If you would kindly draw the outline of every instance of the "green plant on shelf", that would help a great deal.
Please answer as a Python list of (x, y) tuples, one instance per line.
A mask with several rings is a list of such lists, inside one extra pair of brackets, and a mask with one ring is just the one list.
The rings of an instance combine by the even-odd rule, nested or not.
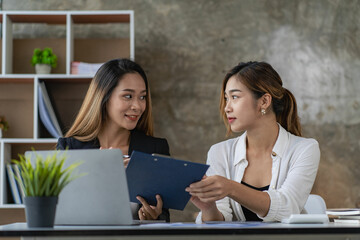
[(42, 50), (39, 48), (35, 48), (33, 54), (31, 61), (32, 65), (34, 66), (37, 64), (47, 64), (51, 66), (52, 68), (56, 68), (57, 66), (57, 57), (53, 52), (51, 48), (47, 47)]
[(21, 179), (15, 176), (15, 177), (18, 182), (20, 187), (24, 190), (25, 196), (30, 197), (37, 196), (44, 197), (55, 196), (57, 197), (66, 185), (67, 185), (71, 182), (77, 178), (82, 176), (85, 174), (75, 175), (73, 173), (74, 169), (79, 166), (81, 162), (71, 164), (71, 165), (64, 169), (62, 169), (64, 165), (65, 161), (67, 157), (65, 153), (59, 156), (59, 152), (56, 151), (53, 155), (48, 155), (45, 159), (40, 155), (36, 154), (36, 150), (34, 150), (36, 158), (34, 162), (36, 163), (34, 167), (31, 161), (31, 157), (19, 154), (19, 160), (11, 160), (19, 167)]
[(0, 116), (0, 129), (4, 131), (7, 131), (9, 128), (8, 122), (6, 120), (4, 116)]

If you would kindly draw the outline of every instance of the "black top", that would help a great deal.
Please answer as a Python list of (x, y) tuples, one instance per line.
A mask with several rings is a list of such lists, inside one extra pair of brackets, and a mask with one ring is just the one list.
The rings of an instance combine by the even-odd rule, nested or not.
[[(246, 221), (263, 221), (255, 213), (243, 206), (241, 206), (245, 217)], [(246, 183), (242, 181), (241, 183), (253, 189), (260, 191), (264, 191), (269, 189), (269, 186), (270, 185), (259, 188), (253, 186)]]
[[(166, 139), (149, 136), (142, 132), (135, 129), (130, 132), (130, 140), (128, 154), (130, 155), (134, 150), (150, 154), (154, 153), (166, 155), (170, 155), (168, 143)], [(100, 149), (100, 144), (97, 138), (93, 140), (84, 142), (71, 137), (68, 138), (59, 138), (56, 148), (62, 150), (66, 149), (67, 146), (69, 150), (70, 149)], [(170, 215), (168, 209), (163, 208), (163, 212), (159, 215), (158, 220), (166, 220), (168, 223), (170, 220)]]

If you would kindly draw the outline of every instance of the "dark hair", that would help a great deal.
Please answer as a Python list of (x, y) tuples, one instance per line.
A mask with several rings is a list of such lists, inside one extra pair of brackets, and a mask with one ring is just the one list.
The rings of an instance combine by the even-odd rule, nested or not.
[(98, 70), (93, 78), (79, 112), (72, 126), (65, 136), (70, 137), (72, 136), (83, 141), (88, 141), (94, 139), (98, 134), (102, 125), (105, 121), (107, 114), (106, 106), (114, 89), (124, 76), (125, 74), (132, 73), (137, 73), (141, 76), (145, 83), (147, 92), (146, 97), (146, 108), (139, 121), (135, 129), (142, 131), (146, 134), (152, 136), (153, 134), (153, 126), (150, 91), (146, 75), (140, 65), (128, 59), (113, 59), (103, 64)]
[(272, 98), (271, 109), (275, 113), (277, 122), (289, 132), (297, 136), (301, 136), (301, 127), (297, 111), (297, 104), (294, 95), (286, 88), (282, 87), (283, 83), (278, 73), (273, 69), (271, 65), (265, 62), (247, 62), (245, 63), (241, 62), (227, 73), (223, 81), (220, 104), (220, 113), (223, 118), (229, 134), (231, 132), (230, 127), (228, 123), (225, 111), (226, 102), (225, 101), (225, 91), (227, 82), (232, 76), (236, 76), (253, 94), (254, 98), (258, 99), (266, 93), (270, 94)]

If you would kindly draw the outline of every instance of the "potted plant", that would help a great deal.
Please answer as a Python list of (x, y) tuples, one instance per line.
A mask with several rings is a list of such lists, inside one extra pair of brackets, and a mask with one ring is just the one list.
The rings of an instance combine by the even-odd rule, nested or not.
[(52, 155), (47, 156), (45, 159), (35, 151), (36, 160), (32, 161), (30, 156), (19, 155), (20, 160), (12, 160), (18, 167), (20, 171), (20, 177), (15, 176), (19, 186), (24, 190), (25, 195), (24, 199), (26, 219), (28, 227), (54, 227), (54, 222), (58, 197), (64, 187), (81, 175), (73, 175), (73, 170), (82, 163), (75, 163), (64, 169), (63, 168), (66, 158), (66, 152), (60, 156), (58, 150)]
[(7, 131), (9, 127), (8, 123), (5, 118), (4, 116), (0, 116), (0, 138), (2, 138), (2, 131)]
[(57, 57), (53, 52), (51, 48), (47, 47), (42, 50), (39, 48), (35, 48), (33, 54), (31, 61), (32, 65), (35, 66), (35, 70), (37, 74), (48, 74), (51, 72), (51, 68), (55, 68), (57, 65)]

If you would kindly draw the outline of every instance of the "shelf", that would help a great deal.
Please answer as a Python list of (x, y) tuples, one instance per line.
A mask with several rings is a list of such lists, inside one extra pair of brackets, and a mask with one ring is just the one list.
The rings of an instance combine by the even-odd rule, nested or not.
[(31, 65), (30, 61), (33, 55), (34, 48), (39, 48), (44, 49), (42, 48), (48, 47), (52, 48), (53, 52), (57, 55), (58, 59), (57, 67), (51, 69), (52, 73), (59, 74), (66, 74), (66, 39), (64, 38), (55, 39), (45, 38), (37, 38), (33, 39), (13, 39), (13, 53), (12, 74), (35, 74), (35, 67)]
[[(51, 102), (64, 133), (70, 128), (80, 108), (93, 77), (93, 73), (82, 75), (71, 74), (71, 62), (76, 61), (90, 63), (102, 63), (115, 58), (127, 58), (134, 59), (135, 54), (134, 45), (134, 11), (127, 11), (0, 11), (0, 20), (2, 27), (2, 34), (0, 52), (1, 56), (0, 63), (0, 116), (5, 116), (9, 124), (9, 129), (0, 140), (0, 210), (23, 208), (23, 205), (11, 204), (10, 199), (6, 173), (6, 164), (18, 158), (18, 154), (23, 154), (33, 148), (37, 150), (48, 150), (55, 149), (57, 140), (50, 135), (39, 117), (38, 94), (39, 82), (44, 82)], [(30, 63), (34, 48), (51, 47), (58, 58), (58, 66), (52, 70), (52, 74), (42, 75), (37, 75), (34, 68)]]
[(23, 209), (26, 207), (22, 204), (4, 204), (0, 206), (2, 207), (0, 208), (5, 209)]
[(75, 13), (71, 15), (74, 23), (83, 23), (81, 24), (88, 23), (97, 23), (95, 24), (102, 23), (130, 23), (130, 14), (126, 14), (126, 13), (121, 15), (117, 14), (99, 14), (93, 13), (83, 14), (77, 14)]
[[(76, 61), (91, 63), (102, 63), (111, 59), (118, 58), (127, 58), (134, 59), (134, 24), (133, 11), (23, 11), (3, 11), (1, 15), (3, 23), (3, 36), (2, 49), (1, 70), (3, 74), (33, 74), (35, 70), (29, 63), (35, 48), (51, 47), (53, 51), (58, 57), (58, 66), (52, 69), (52, 73), (70, 74), (71, 70), (71, 62)], [(35, 30), (24, 37), (18, 37), (18, 33), (15, 29), (28, 26)]]
[[(31, 151), (33, 147), (36, 150), (55, 150), (56, 146), (57, 140), (53, 141), (54, 140), (50, 140), (50, 142), (5, 142), (4, 144), (9, 146), (5, 146), (5, 148), (8, 147), (12, 148), (11, 149), (11, 155), (10, 153), (11, 159), (7, 159), (10, 160), (15, 159), (19, 159), (18, 154), (23, 154), (27, 151)], [(9, 161), (5, 162), (7, 163), (11, 162)]]
[[(26, 222), (25, 212), (24, 209), (24, 205), (14, 204), (5, 204), (1, 206), (0, 213), (1, 217), (0, 221), (0, 225), (8, 224), (16, 222)], [(12, 238), (3, 238), (6, 239), (14, 239)]]
[(3, 137), (8, 138), (33, 138), (34, 95), (34, 80), (25, 78), (23, 79), (15, 79), (11, 83), (8, 78), (2, 79), (0, 77), (0, 116), (5, 116), (9, 124), (9, 129), (5, 133), (3, 130)]
[[(44, 81), (54, 110), (59, 122), (61, 128), (63, 133), (66, 133), (70, 128), (79, 110), (84, 99), (92, 78), (82, 78), (84, 79), (77, 78), (73, 79), (69, 78), (58, 78), (56, 79), (42, 79), (39, 81)], [(39, 119), (39, 138), (50, 137), (49, 133), (47, 131)]]
[(38, 78), (39, 80), (53, 83), (82, 83), (86, 85), (89, 85), (92, 79), (92, 77), (91, 76), (79, 75), (69, 75), (65, 76), (61, 75), (55, 77), (50, 75), (38, 76)]
[(67, 15), (65, 14), (58, 14), (54, 13), (50, 14), (46, 13), (40, 14), (35, 13), (31, 14), (15, 14), (9, 13), (7, 14), (10, 20), (14, 23), (37, 23), (56, 24), (66, 24)]
[(2, 139), (0, 142), (1, 143), (0, 154), (0, 170), (1, 168), (0, 174), (1, 178), (0, 193), (0, 203), (1, 201), (0, 208), (5, 204), (9, 206), (20, 206), (15, 204), (8, 204), (12, 198), (12, 197), (8, 195), (12, 193), (11, 192), (7, 183), (6, 168), (6, 163), (11, 163), (12, 159), (19, 159), (18, 155), (23, 154), (27, 151), (31, 151), (34, 147), (35, 150), (44, 150), (55, 149), (57, 141), (57, 139), (35, 140), (37, 139)]
[(93, 77), (92, 75), (84, 74), (85, 75), (69, 74), (5, 74), (0, 76), (1, 81), (4, 80), (4, 82), (10, 81), (30, 81), (30, 82), (34, 80), (34, 78), (45, 79), (63, 79), (63, 80), (67, 79), (76, 81), (80, 81), (83, 79), (92, 79)]
[(35, 144), (39, 143), (40, 144), (53, 143), (57, 143), (58, 139), (54, 138), (45, 138), (41, 139), (27, 138), (15, 138), (17, 139), (9, 138), (1, 138), (1, 141), (5, 144)]
[(33, 84), (34, 80), (34, 78), (26, 77), (13, 77), (10, 76), (6, 77), (0, 77), (0, 84), (3, 83), (14, 83), (19, 84), (24, 83), (24, 84), (28, 83)]
[[(117, 58), (130, 58), (130, 43), (129, 39), (75, 39), (74, 44), (74, 61), (84, 62), (91, 63), (103, 63), (109, 60)], [(88, 51), (88, 49), (92, 49), (92, 51)]]
[(10, 17), (13, 22), (29, 23), (33, 23), (35, 22), (39, 23), (58, 24), (66, 24), (67, 15), (70, 15), (72, 19), (75, 23), (131, 23), (131, 15), (133, 15), (133, 10), (117, 10), (115, 11), (3, 11), (0, 15), (0, 19), (1, 23), (3, 20), (2, 18), (4, 13)]

